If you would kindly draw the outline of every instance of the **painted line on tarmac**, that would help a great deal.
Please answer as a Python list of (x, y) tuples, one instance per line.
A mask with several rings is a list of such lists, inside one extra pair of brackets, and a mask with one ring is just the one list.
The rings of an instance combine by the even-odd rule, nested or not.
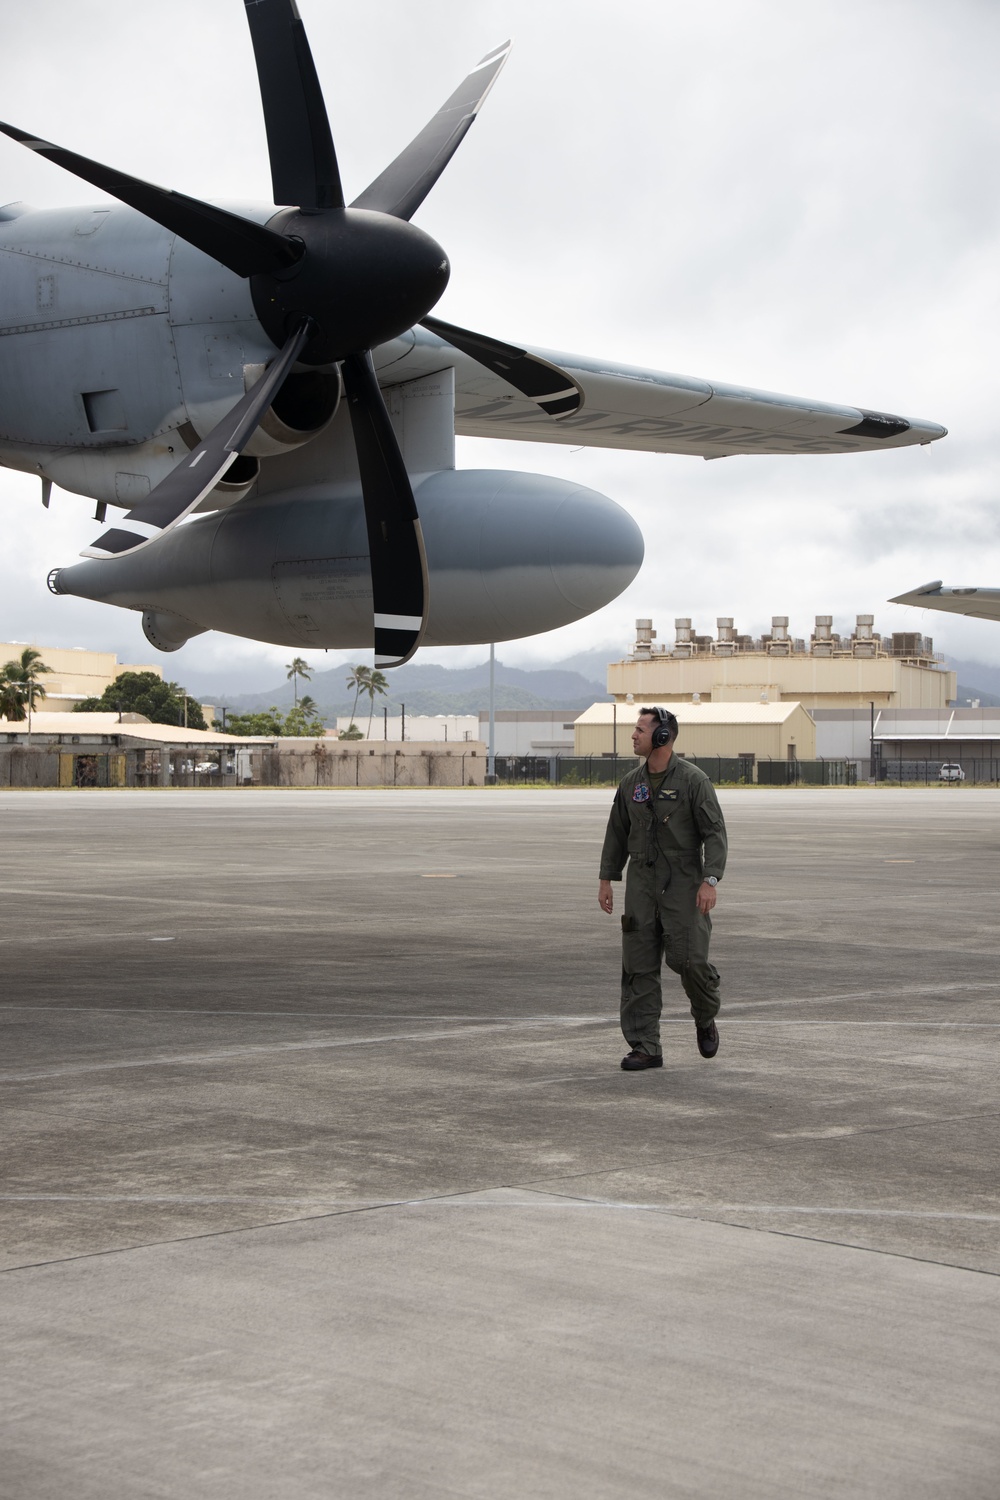
[(214, 1194), (110, 1194), (0, 1193), (0, 1202), (108, 1204), (119, 1203), (182, 1205), (215, 1204), (242, 1204), (261, 1207), (280, 1206), (308, 1206), (349, 1208), (353, 1209), (382, 1206), (386, 1200), (378, 1199), (353, 1199), (341, 1200), (335, 1197)]
[[(647, 1203), (622, 1200), (572, 1198), (535, 1189), (475, 1189), (469, 1194), (431, 1198), (371, 1199), (343, 1199), (319, 1196), (277, 1196), (222, 1194), (114, 1194), (0, 1193), (0, 1203), (140, 1204), (189, 1206), (226, 1204), (265, 1207), (313, 1207), (344, 1210), (386, 1207), (438, 1207), (468, 1209), (607, 1209), (657, 1213), (736, 1213), (836, 1217), (855, 1217), (1000, 1223), (1000, 1213), (913, 1209), (899, 1209), (803, 1205), (687, 1202)], [(525, 1192), (529, 1197), (500, 1200), (475, 1195), (500, 1191), (510, 1194)]]
[(201, 1065), (240, 1060), (273, 1054), (379, 1045), (401, 1041), (417, 1043), (435, 1040), (453, 1040), (456, 1035), (479, 1036), (489, 1032), (539, 1029), (557, 1024), (565, 1028), (602, 1024), (606, 1021), (575, 1020), (555, 1022), (548, 1020), (493, 1023), (434, 1032), (405, 1033), (348, 1039), (320, 1039), (229, 1047), (207, 1051), (163, 1055), (158, 1057), (63, 1065), (50, 1069), (0, 1073), (0, 1082), (12, 1083), (100, 1072), (183, 1065)]
[(810, 1004), (827, 1003), (851, 1000), (878, 1000), (910, 995), (931, 995), (1000, 990), (1000, 983), (994, 980), (915, 985), (897, 985), (891, 988), (841, 992), (810, 996), (771, 997), (754, 1001), (732, 1002), (724, 1004), (724, 1014), (753, 1007), (789, 1004)]
[(32, 1004), (0, 1004), (0, 1012), (40, 1011), (101, 1014), (209, 1016), (228, 1017), (296, 1018), (319, 1019), (331, 1023), (347, 1020), (398, 1022), (517, 1022), (596, 1024), (600, 1021), (618, 1022), (618, 1014), (610, 1013), (565, 1014), (561, 1013), (498, 1014), (482, 1013), (421, 1013), (387, 1014), (374, 1011), (357, 1012), (323, 1011), (269, 1011), (226, 1009), (203, 1009), (199, 1007), (115, 1006), (87, 1006)]

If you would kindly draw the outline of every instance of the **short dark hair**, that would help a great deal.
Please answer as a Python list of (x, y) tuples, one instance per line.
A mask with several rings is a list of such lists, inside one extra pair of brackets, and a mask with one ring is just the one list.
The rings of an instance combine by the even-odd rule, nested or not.
[(679, 735), (679, 725), (675, 716), (671, 711), (658, 707), (641, 707), (639, 717), (646, 716), (652, 717), (667, 730), (671, 744)]

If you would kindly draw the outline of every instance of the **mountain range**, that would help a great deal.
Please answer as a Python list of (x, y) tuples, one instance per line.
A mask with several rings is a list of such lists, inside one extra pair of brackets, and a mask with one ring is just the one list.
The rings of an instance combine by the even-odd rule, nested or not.
[[(613, 649), (586, 652), (557, 663), (532, 669), (508, 667), (498, 660), (495, 665), (495, 705), (498, 710), (541, 709), (582, 710), (596, 701), (610, 701), (604, 680), (606, 665), (616, 654)], [(395, 716), (403, 705), (407, 714), (471, 714), (489, 707), (489, 662), (469, 668), (450, 668), (434, 664), (413, 663), (388, 673), (389, 693), (376, 697), (376, 713), (386, 709)], [(329, 723), (354, 711), (354, 693), (346, 686), (352, 667), (343, 664), (325, 671), (312, 670), (309, 681), (298, 681), (299, 698), (308, 693), (322, 718)], [(230, 693), (196, 687), (199, 698), (231, 712), (247, 712), (276, 706), (287, 711), (295, 700), (292, 682), (280, 680), (272, 686), (255, 692)], [(357, 702), (356, 718), (367, 717), (369, 705), (366, 695)]]
[[(498, 660), (495, 669), (495, 703), (498, 710), (554, 709), (582, 710), (594, 702), (611, 699), (606, 690), (606, 664), (621, 657), (621, 648), (610, 644), (532, 668), (508, 667)], [(485, 661), (473, 667), (457, 668), (415, 662), (389, 673), (390, 693), (376, 699), (376, 711), (398, 714), (403, 704), (408, 714), (473, 714), (488, 708), (489, 663)], [(213, 673), (191, 673), (185, 685), (202, 700), (238, 713), (276, 706), (286, 711), (295, 700), (292, 682), (280, 678), (270, 686), (251, 691), (227, 692)], [(324, 671), (313, 670), (309, 681), (299, 681), (299, 697), (307, 693), (315, 702), (320, 716), (329, 723), (352, 712), (355, 694), (346, 687), (351, 665), (344, 662)], [(958, 676), (957, 703), (964, 707), (970, 699), (978, 699), (983, 707), (1000, 706), (1000, 666), (957, 659), (946, 663)], [(368, 699), (363, 697), (357, 704), (356, 716), (367, 716)], [(260, 675), (265, 681), (272, 668), (262, 669)]]

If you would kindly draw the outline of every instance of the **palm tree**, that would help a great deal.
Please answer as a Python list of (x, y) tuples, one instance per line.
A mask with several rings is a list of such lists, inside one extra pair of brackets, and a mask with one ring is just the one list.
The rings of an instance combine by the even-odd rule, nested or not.
[(363, 685), (363, 689), (370, 696), (370, 708), (367, 732), (367, 737), (371, 738), (371, 727), (374, 710), (374, 699), (377, 694), (386, 694), (389, 686), (388, 681), (384, 674), (377, 669), (372, 669), (366, 681)]
[(0, 714), (9, 722), (23, 721), (26, 717), (26, 696), (23, 683), (17, 678), (10, 675), (10, 668), (15, 664), (7, 663), (0, 670)]
[(32, 647), (25, 647), (20, 654), (20, 658), (8, 661), (0, 671), (0, 700), (3, 706), (3, 713), (8, 720), (22, 721), (27, 715), (29, 722), (29, 737), (31, 714), (36, 700), (46, 698), (46, 689), (38, 679), (40, 675), (50, 673), (53, 669), (43, 662), (41, 652)]
[(367, 691), (373, 669), (362, 664), (354, 666), (347, 680), (347, 686), (349, 690), (353, 689), (355, 695), (351, 715), (351, 727), (354, 727), (354, 720), (358, 699), (362, 691)]
[(308, 695), (304, 695), (298, 704), (298, 707), (303, 716), (307, 718), (314, 718), (318, 717), (318, 709), (314, 699)]
[(295, 698), (295, 705), (298, 706), (297, 687), (298, 677), (308, 681), (311, 680), (308, 664), (302, 657), (296, 656), (287, 666), (287, 679), (293, 680), (293, 687)]

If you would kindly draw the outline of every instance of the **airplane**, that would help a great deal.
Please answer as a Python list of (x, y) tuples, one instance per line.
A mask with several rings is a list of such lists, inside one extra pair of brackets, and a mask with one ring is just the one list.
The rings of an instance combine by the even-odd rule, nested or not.
[(944, 587), (942, 580), (935, 580), (893, 598), (889, 602), (931, 609), (985, 619), (1000, 620), (1000, 588), (982, 587)]
[(46, 506), (53, 485), (95, 499), (101, 524), (110, 505), (126, 512), (83, 551), (84, 562), (51, 570), (49, 589), (140, 612), (149, 643), (168, 652), (210, 629), (291, 647), (374, 647), (378, 667), (402, 665), (422, 645), (478, 644), (520, 638), (571, 623), (610, 602), (633, 580), (643, 560), (643, 536), (629, 515), (604, 495), (565, 480), (510, 471), (455, 470), (455, 434), (696, 455), (850, 453), (929, 443), (946, 435), (943, 426), (847, 405), (791, 397), (508, 343), (431, 316), (449, 281), (448, 256), (412, 219), (468, 132), (506, 60), (509, 43), (490, 51), (390, 165), (349, 205), (305, 29), (294, 0), (245, 0), (266, 129), (274, 202), (230, 209), (163, 189), (0, 122), (3, 134), (112, 196), (117, 204), (39, 211), (15, 203), (0, 209), (3, 362), (0, 366), (0, 464), (39, 475)]

